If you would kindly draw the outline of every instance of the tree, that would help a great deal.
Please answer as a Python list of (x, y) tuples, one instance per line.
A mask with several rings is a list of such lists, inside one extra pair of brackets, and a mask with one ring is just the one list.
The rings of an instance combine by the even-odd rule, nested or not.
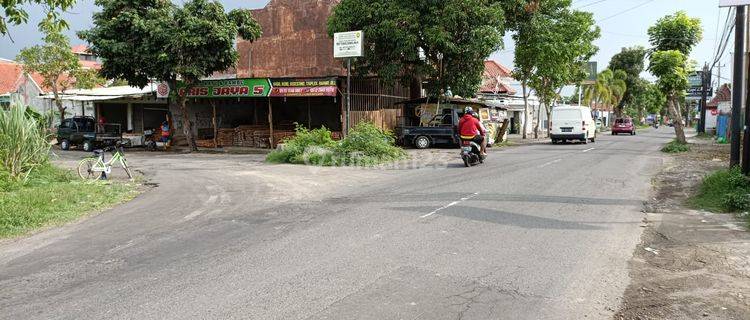
[(625, 81), (627, 74), (621, 70), (614, 71), (607, 69), (605, 69), (598, 74), (596, 82), (592, 85), (587, 86), (584, 92), (584, 99), (585, 103), (591, 105), (592, 103), (597, 106), (606, 108), (608, 110), (613, 110), (616, 105), (618, 105), (624, 96), (627, 89), (627, 85)]
[(40, 23), (40, 27), (51, 29), (58, 31), (68, 28), (68, 24), (60, 18), (60, 11), (65, 11), (69, 9), (75, 4), (75, 0), (16, 0), (12, 1), (4, 1), (0, 2), (0, 6), (3, 10), (4, 16), (0, 15), (0, 35), (8, 35), (8, 24), (15, 25), (25, 24), (28, 20), (28, 13), (24, 7), (28, 5), (42, 5), (45, 9), (46, 13), (45, 17)]
[[(79, 33), (79, 37), (89, 42), (91, 51), (103, 59), (101, 73), (109, 79), (123, 79), (133, 86), (144, 87), (152, 80), (165, 81), (176, 95), (181, 115), (183, 132), (191, 150), (197, 150), (186, 104), (188, 91), (202, 78), (235, 65), (238, 55), (233, 43), (237, 37), (252, 41), (261, 36), (261, 29), (248, 10), (233, 10), (227, 13), (219, 2), (208, 0), (188, 0), (180, 7), (166, 0), (97, 0), (96, 4), (102, 7), (102, 11), (94, 14), (94, 28)], [(185, 88), (178, 93), (178, 81), (184, 82)]]
[(649, 69), (651, 73), (658, 77), (657, 84), (660, 89), (666, 96), (669, 115), (674, 125), (677, 141), (681, 143), (686, 143), (679, 103), (679, 99), (683, 96), (688, 85), (686, 65), (687, 59), (683, 53), (677, 50), (670, 50), (666, 51), (656, 51), (651, 55)]
[(678, 143), (686, 143), (679, 102), (683, 98), (687, 85), (688, 57), (693, 48), (702, 38), (702, 30), (700, 19), (688, 17), (684, 11), (679, 11), (673, 15), (669, 15), (659, 19), (655, 25), (651, 26), (648, 30), (650, 42), (653, 47), (650, 59), (649, 71), (658, 78), (657, 84), (666, 97), (669, 116), (673, 122)]
[(623, 110), (626, 105), (634, 102), (634, 91), (640, 89), (639, 84), (640, 79), (641, 81), (640, 74), (644, 71), (645, 65), (646, 48), (639, 46), (635, 46), (630, 48), (624, 48), (618, 53), (611, 58), (609, 65), (610, 70), (623, 70), (627, 76), (625, 79), (625, 83), (627, 87), (623, 97), (616, 107), (615, 112), (618, 117), (622, 116)]
[(58, 95), (70, 87), (83, 88), (91, 88), (102, 83), (94, 70), (82, 69), (76, 56), (72, 51), (68, 38), (61, 33), (54, 29), (46, 28), (44, 40), (44, 44), (22, 49), (16, 59), (23, 65), (24, 71), (28, 73), (39, 73), (44, 79), (42, 85), (51, 89), (56, 106), (60, 114), (60, 120), (64, 120), (66, 108)]
[[(537, 111), (538, 115), (544, 105), (549, 119), (549, 106), (559, 95), (562, 86), (580, 81), (585, 77), (584, 63), (598, 50), (592, 43), (599, 35), (599, 28), (595, 27), (591, 13), (570, 10), (571, 0), (506, 0), (501, 2), (505, 11), (508, 28), (514, 32), (513, 37), (516, 47), (514, 58), (514, 77), (521, 83), (525, 112), (528, 116), (528, 97), (532, 88), (540, 98), (541, 106)], [(524, 120), (523, 138), (527, 137), (528, 121)], [(536, 136), (538, 133), (539, 121), (534, 129)]]
[[(557, 100), (564, 86), (581, 82), (586, 78), (586, 63), (599, 50), (592, 42), (599, 37), (600, 33), (599, 29), (595, 24), (592, 13), (579, 11), (562, 10), (552, 19), (542, 19), (538, 25), (539, 29), (532, 35), (527, 36), (534, 44), (529, 48), (523, 48), (531, 42), (527, 41), (521, 42), (522, 53), (528, 54), (534, 57), (536, 68), (530, 75), (529, 80), (530, 85), (536, 92), (540, 102), (540, 111), (543, 106), (546, 113), (546, 119), (550, 119), (551, 105)], [(538, 137), (540, 121), (538, 121), (534, 130), (536, 139)]]
[(387, 83), (393, 84), (397, 81), (410, 84), (412, 99), (421, 96), (420, 88), (423, 79), (431, 79), (427, 88), (432, 96), (449, 87), (457, 95), (469, 97), (474, 95), (481, 82), (485, 59), (492, 53), (502, 48), (504, 31), (504, 16), (501, 4), (488, 0), (401, 1), (382, 0), (343, 0), (334, 9), (328, 20), (328, 32), (332, 37), (334, 33), (355, 30), (364, 30), (364, 57), (353, 60), (353, 67), (359, 75), (376, 74)]

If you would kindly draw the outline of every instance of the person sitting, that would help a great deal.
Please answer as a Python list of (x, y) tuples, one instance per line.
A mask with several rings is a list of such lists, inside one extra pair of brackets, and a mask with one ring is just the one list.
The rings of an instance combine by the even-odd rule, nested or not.
[[(459, 121), (458, 128), (459, 134), (462, 138), (465, 137), (473, 137), (471, 140), (478, 144), (483, 146), (486, 139), (484, 137), (486, 132), (478, 119), (472, 115), (473, 111), (472, 107), (466, 107), (464, 114)], [(486, 155), (483, 149), (482, 151), (482, 155)]]

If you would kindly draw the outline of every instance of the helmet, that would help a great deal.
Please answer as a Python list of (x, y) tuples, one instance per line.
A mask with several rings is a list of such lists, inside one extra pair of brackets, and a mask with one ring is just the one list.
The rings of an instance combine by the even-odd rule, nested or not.
[(467, 107), (464, 109), (464, 113), (467, 114), (472, 114), (473, 112), (473, 111), (472, 107)]
[(472, 116), (478, 119), (479, 119), (479, 114), (476, 112), (472, 111), (471, 114)]

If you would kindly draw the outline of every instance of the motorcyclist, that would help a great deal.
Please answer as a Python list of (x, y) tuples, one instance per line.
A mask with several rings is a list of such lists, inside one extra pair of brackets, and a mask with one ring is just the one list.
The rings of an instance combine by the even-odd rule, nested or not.
[(488, 141), (486, 132), (487, 133), (488, 132), (486, 128), (483, 123), (482, 123), (478, 113), (476, 111), (472, 111), (472, 116), (478, 120), (481, 127), (482, 128), (478, 132), (478, 134), (480, 134), (479, 132), (485, 132), (481, 134), (484, 138), (483, 137), (481, 144), (480, 142), (481, 149), (481, 153), (486, 156), (487, 145)]
[(459, 134), (462, 140), (470, 140), (482, 146), (482, 150), (481, 151), (483, 155), (486, 155), (484, 148), (485, 144), (485, 137), (486, 132), (481, 124), (479, 120), (472, 115), (473, 111), (472, 107), (466, 107), (464, 111), (464, 115), (460, 119), (458, 124), (458, 128)]

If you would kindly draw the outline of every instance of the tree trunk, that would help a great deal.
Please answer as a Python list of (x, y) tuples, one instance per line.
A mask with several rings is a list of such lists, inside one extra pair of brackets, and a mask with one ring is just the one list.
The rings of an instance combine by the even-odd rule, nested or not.
[(642, 106), (638, 106), (638, 122), (639, 124), (643, 124), (644, 122), (644, 108)]
[(672, 120), (675, 131), (676, 136), (676, 140), (680, 143), (686, 143), (686, 139), (683, 127), (681, 114), (680, 116), (678, 101), (677, 103), (676, 98), (673, 94), (668, 97), (668, 105), (670, 116)]
[(551, 131), (550, 119), (551, 119), (551, 108), (545, 106), (546, 116), (546, 121), (548, 125), (547, 128), (547, 132), (546, 130), (547, 137), (550, 137)]
[(55, 104), (57, 108), (60, 113), (60, 124), (65, 118), (65, 111), (66, 109), (63, 104), (61, 99), (59, 97), (58, 89), (56, 81), (54, 81), (51, 86), (53, 93)]
[(539, 128), (541, 121), (541, 116), (540, 118), (541, 113), (542, 103), (541, 101), (540, 103), (537, 107), (536, 113), (537, 115), (537, 120), (534, 127), (534, 139), (538, 139), (539, 132)]
[(188, 110), (186, 104), (187, 100), (186, 96), (189, 88), (186, 87), (184, 95), (178, 95), (178, 104), (179, 104), (182, 116), (183, 128), (183, 132), (187, 140), (190, 151), (197, 151), (197, 147), (195, 142), (195, 138), (192, 131), (192, 127), (190, 122)]
[(422, 88), (421, 77), (416, 76), (411, 80), (410, 85), (410, 99), (417, 99), (422, 97)]
[(524, 113), (523, 122), (522, 137), (523, 139), (527, 139), (528, 119), (528, 99), (526, 83), (527, 82), (523, 81), (521, 83), (524, 102)]

